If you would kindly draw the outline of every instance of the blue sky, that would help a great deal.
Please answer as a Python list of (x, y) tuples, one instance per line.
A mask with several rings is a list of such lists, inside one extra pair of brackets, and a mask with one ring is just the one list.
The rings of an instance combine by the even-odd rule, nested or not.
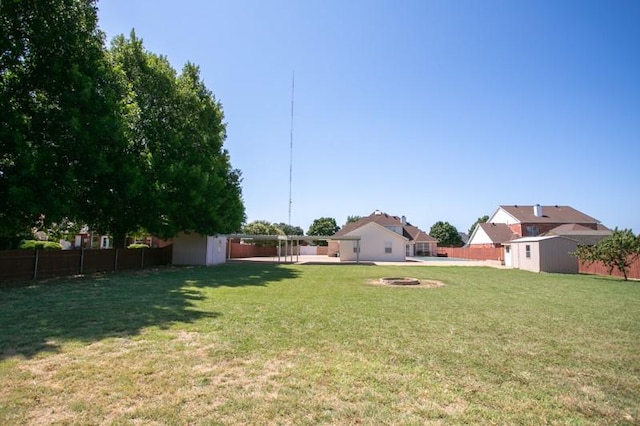
[(109, 39), (134, 29), (149, 51), (166, 56), (178, 71), (188, 61), (198, 64), (205, 83), (224, 107), (228, 133), (226, 144), (234, 167), (243, 171), (243, 193), (248, 221), (288, 222), (292, 73), (295, 77), (291, 224), (307, 229), (314, 219), (329, 216), (344, 224), (348, 215), (367, 215), (377, 209), (399, 216), (427, 231), (437, 221), (448, 221), (463, 232), (480, 216), (493, 213), (500, 204), (570, 205), (612, 227), (640, 229), (640, 2), (633, 0), (599, 1), (561, 1), (301, 0), (297, 1), (103, 0), (99, 4), (99, 25)]

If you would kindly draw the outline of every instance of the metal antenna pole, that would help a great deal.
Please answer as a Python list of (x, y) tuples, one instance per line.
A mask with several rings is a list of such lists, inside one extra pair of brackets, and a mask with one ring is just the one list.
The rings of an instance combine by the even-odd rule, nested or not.
[(291, 111), (290, 134), (290, 156), (289, 179), (289, 196), (288, 219), (288, 223), (291, 227), (291, 219), (292, 197), (292, 173), (293, 169), (292, 165), (293, 161), (293, 129), (294, 107), (294, 92), (295, 72), (293, 72), (292, 77), (291, 105)]

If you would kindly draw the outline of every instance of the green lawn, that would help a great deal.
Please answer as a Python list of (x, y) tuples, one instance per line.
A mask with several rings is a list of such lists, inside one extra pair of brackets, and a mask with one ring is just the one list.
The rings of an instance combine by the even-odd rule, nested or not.
[[(0, 288), (0, 424), (404, 424), (640, 424), (640, 284), (605, 277), (546, 274), (472, 267), (303, 266), (263, 264), (230, 264), (213, 268), (180, 268), (52, 281), (25, 287)], [(441, 288), (390, 287), (371, 284), (372, 280), (387, 276), (407, 276), (444, 282)]]

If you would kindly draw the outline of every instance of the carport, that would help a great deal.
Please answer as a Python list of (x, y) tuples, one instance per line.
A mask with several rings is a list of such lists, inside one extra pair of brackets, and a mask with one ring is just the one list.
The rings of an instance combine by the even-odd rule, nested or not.
[[(277, 263), (287, 262), (290, 257), (290, 263), (293, 263), (293, 254), (289, 252), (289, 245), (293, 246), (294, 242), (299, 246), (301, 241), (355, 241), (356, 250), (356, 263), (359, 264), (360, 243), (361, 237), (359, 236), (333, 236), (329, 237), (323, 236), (280, 235), (261, 235), (239, 234), (230, 234), (226, 236), (229, 243), (228, 255), (229, 257), (231, 252), (230, 247), (231, 241), (234, 239), (260, 241), (278, 241), (278, 258)], [(281, 256), (282, 248), (284, 243), (284, 256)], [(299, 259), (299, 254), (296, 253), (296, 263)]]

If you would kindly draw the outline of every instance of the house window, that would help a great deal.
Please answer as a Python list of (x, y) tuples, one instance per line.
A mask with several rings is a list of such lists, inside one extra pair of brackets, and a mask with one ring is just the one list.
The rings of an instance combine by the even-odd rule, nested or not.
[(510, 253), (510, 246), (508, 245), (506, 246), (505, 247), (505, 251), (506, 253)]
[(527, 236), (536, 236), (539, 234), (539, 230), (537, 226), (533, 225), (530, 225), (526, 227)]
[(359, 247), (356, 245), (354, 245), (353, 248), (353, 253), (356, 253), (356, 255), (359, 251)]
[(530, 245), (525, 245), (525, 254), (526, 258), (531, 258), (531, 252)]
[(385, 253), (388, 254), (392, 253), (392, 243), (389, 241), (388, 241), (384, 243), (385, 245)]
[(107, 236), (102, 236), (101, 239), (101, 243), (100, 247), (103, 249), (105, 249), (109, 248), (110, 244), (109, 243), (109, 237)]

